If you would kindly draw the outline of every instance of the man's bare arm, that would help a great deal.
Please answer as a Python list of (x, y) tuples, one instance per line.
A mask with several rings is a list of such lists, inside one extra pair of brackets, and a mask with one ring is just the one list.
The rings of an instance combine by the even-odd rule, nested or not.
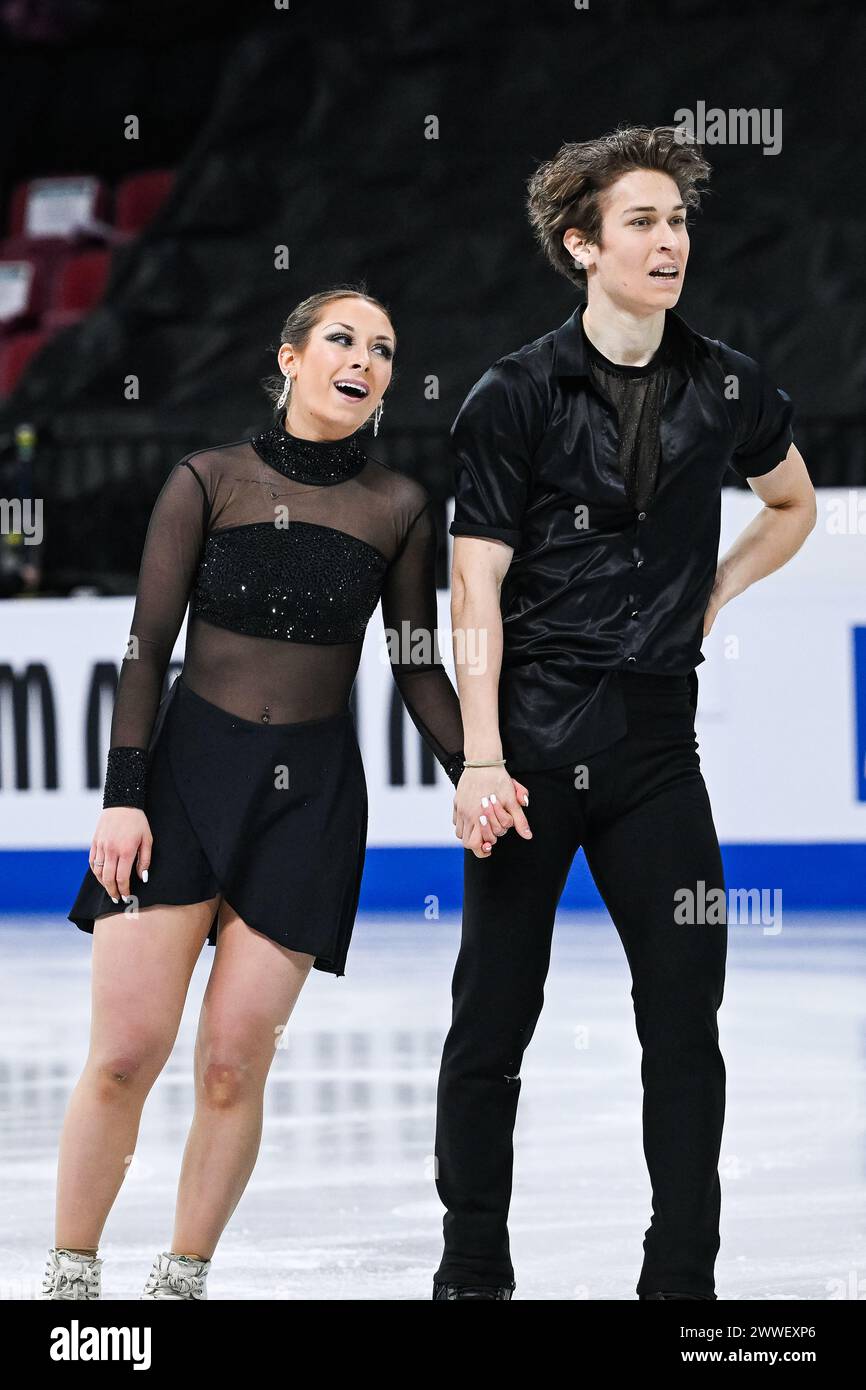
[(714, 586), (704, 620), (704, 637), (708, 634), (720, 608), (755, 582), (780, 568), (798, 551), (817, 522), (817, 507), (815, 494), (805, 463), (796, 446), (792, 444), (784, 460), (765, 475), (748, 480), (751, 488), (765, 505), (738, 537), (719, 563)]
[[(504, 541), (457, 535), (453, 546), (451, 592), (452, 640), (463, 724), (466, 761), (489, 761), (503, 757), (498, 712), (498, 693), (501, 670), (503, 639), (500, 599), (501, 587), (514, 551)], [(495, 798), (487, 816), (505, 830), (513, 824), (521, 835), (532, 837), (526, 818), (517, 801), (511, 776), (504, 767), (465, 769), (455, 800), (455, 829), (462, 839), (466, 823), (474, 816), (480, 796), (492, 794)]]
[(503, 638), (500, 600), (501, 588), (513, 555), (513, 549), (503, 541), (457, 535), (454, 540), (451, 591), (452, 639), (464, 730), (465, 755), (467, 760), (499, 758), (502, 754), (498, 713), (498, 688), (501, 669)]

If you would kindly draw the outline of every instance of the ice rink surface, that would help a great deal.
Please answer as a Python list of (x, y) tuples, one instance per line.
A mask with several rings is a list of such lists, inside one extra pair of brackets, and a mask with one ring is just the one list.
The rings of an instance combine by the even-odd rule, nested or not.
[[(436, 1074), (450, 1015), (450, 978), (459, 940), (459, 916), (429, 921), (419, 917), (358, 917), (345, 978), (312, 971), (275, 1057), (265, 1095), (264, 1133), (257, 1167), (215, 1253), (207, 1291), (210, 1299), (427, 1300), (441, 1251), (441, 1207), (432, 1178)], [(866, 915), (787, 915), (781, 929), (730, 925), (726, 992), (719, 1019), (728, 1083), (722, 1157), (722, 1244), (715, 1274), (719, 1300), (866, 1298), (866, 996)], [(634, 1300), (651, 1200), (641, 1141), (640, 1051), (634, 1028), (628, 969), (616, 931), (605, 914), (559, 914), (544, 1010), (524, 1061), (515, 1142), (515, 1184), (509, 1225), (519, 1300)], [(2, 976), (0, 1107), (0, 1203), (2, 1207), (0, 1298), (36, 1297), (53, 1232), (57, 1144), (66, 1105), (87, 1053), (92, 938), (62, 918), (0, 917)], [(177, 1177), (193, 1106), (192, 1051), (199, 1008), (214, 952), (204, 946), (193, 978), (177, 1043), (145, 1106), (137, 1150), (100, 1244), (105, 1299), (137, 1299), (154, 1255), (170, 1243)]]

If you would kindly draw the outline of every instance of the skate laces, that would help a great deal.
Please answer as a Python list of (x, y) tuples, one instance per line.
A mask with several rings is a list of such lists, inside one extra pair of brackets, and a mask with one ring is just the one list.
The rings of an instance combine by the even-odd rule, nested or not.
[(43, 1295), (54, 1293), (68, 1294), (72, 1299), (78, 1295), (87, 1298), (95, 1297), (98, 1286), (101, 1261), (96, 1257), (90, 1257), (74, 1254), (65, 1249), (55, 1249), (49, 1253), (46, 1262), (42, 1290)]
[(155, 1297), (176, 1295), (189, 1299), (202, 1290), (205, 1277), (211, 1262), (191, 1260), (187, 1257), (164, 1253), (158, 1259), (148, 1278), (145, 1291)]

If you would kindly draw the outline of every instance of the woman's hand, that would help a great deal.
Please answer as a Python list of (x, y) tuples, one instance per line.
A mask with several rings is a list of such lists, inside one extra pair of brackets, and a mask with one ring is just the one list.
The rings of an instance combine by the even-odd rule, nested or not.
[(127, 901), (130, 897), (130, 873), (137, 855), (136, 873), (145, 883), (150, 862), (153, 839), (145, 811), (132, 807), (110, 807), (103, 809), (95, 830), (89, 856), (90, 870), (116, 903), (121, 894)]
[(478, 857), (489, 857), (493, 844), (513, 826), (526, 840), (533, 837), (522, 807), (528, 806), (528, 792), (525, 786), (510, 777), (504, 767), (494, 766), (487, 768), (468, 768), (464, 770), (456, 789), (452, 819), (456, 837)]

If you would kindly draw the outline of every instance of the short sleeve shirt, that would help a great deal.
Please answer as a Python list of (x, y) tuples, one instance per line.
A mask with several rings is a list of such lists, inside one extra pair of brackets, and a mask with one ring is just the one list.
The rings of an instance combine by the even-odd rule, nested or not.
[(677, 314), (668, 309), (660, 351), (646, 368), (624, 370), (600, 357), (582, 329), (583, 303), (560, 328), (495, 361), (469, 392), (450, 431), (455, 459), (455, 510), (450, 533), (505, 541), (515, 552), (501, 589), (503, 657), (499, 690), (500, 726), (506, 758), (525, 767), (555, 767), (605, 746), (626, 731), (615, 673), (625, 671), (692, 676), (702, 657), (703, 618), (717, 569), (722, 487), (729, 466), (742, 478), (761, 477), (783, 461), (792, 442), (793, 403), (752, 358), (696, 332)]

